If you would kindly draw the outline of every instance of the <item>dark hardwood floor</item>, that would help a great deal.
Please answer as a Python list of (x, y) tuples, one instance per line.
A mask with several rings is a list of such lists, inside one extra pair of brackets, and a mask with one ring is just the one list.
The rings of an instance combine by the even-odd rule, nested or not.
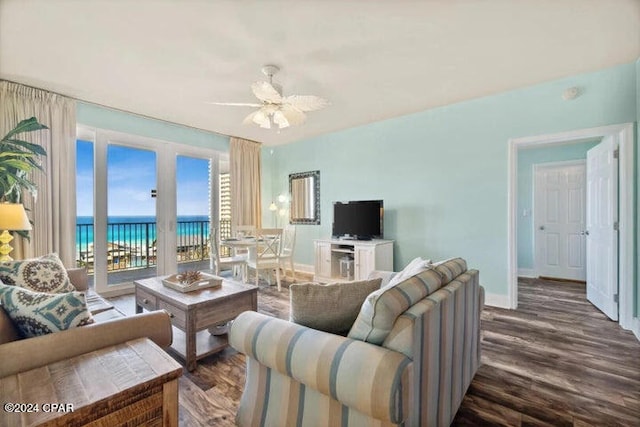
[[(513, 310), (486, 307), (482, 314), (483, 346), (482, 363), (453, 422), (457, 426), (543, 426), (640, 426), (640, 344), (630, 332), (622, 330), (616, 323), (609, 320), (586, 300), (584, 284), (535, 279), (521, 279), (519, 287), (519, 309)], [(233, 425), (233, 420), (244, 382), (244, 357), (230, 348), (220, 353), (201, 360), (193, 373), (185, 372), (180, 381), (180, 422), (182, 426), (218, 426)], [(274, 287), (261, 286), (259, 293), (259, 311), (286, 319), (288, 315), (289, 295), (287, 286), (279, 294)], [(126, 314), (133, 314), (133, 295), (111, 299)]]
[(519, 306), (516, 311), (486, 307), (482, 316), (482, 364), (469, 389), (453, 425), (495, 425), (612, 426), (617, 425), (640, 426), (640, 344), (632, 333), (622, 330), (616, 322), (611, 321), (587, 301), (584, 284), (534, 279), (521, 279), (519, 285)]

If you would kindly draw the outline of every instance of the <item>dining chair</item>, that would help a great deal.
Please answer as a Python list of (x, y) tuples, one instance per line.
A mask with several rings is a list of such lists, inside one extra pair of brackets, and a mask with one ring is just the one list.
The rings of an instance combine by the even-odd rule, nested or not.
[(294, 225), (288, 225), (283, 228), (282, 238), (280, 246), (279, 257), (279, 265), (282, 269), (286, 278), (286, 270), (283, 265), (288, 260), (292, 275), (293, 281), (295, 281), (295, 272), (293, 260), (293, 256), (295, 244), (296, 229)]
[(244, 280), (247, 258), (247, 254), (237, 254), (227, 257), (220, 257), (220, 251), (218, 235), (218, 231), (216, 227), (212, 227), (211, 230), (210, 253), (210, 268), (214, 271), (216, 275), (219, 275), (220, 271), (224, 269), (231, 269), (233, 272), (233, 276), (236, 277), (239, 270), (241, 272)]
[(257, 229), (256, 234), (255, 245), (249, 247), (247, 263), (247, 269), (255, 269), (255, 284), (258, 285), (259, 281), (259, 274), (260, 270), (269, 270), (268, 282), (271, 284), (271, 273), (274, 269), (276, 273), (276, 279), (278, 291), (281, 291), (281, 283), (279, 269), (279, 258), (280, 244), (282, 236), (282, 229), (276, 228), (271, 228), (267, 229)]

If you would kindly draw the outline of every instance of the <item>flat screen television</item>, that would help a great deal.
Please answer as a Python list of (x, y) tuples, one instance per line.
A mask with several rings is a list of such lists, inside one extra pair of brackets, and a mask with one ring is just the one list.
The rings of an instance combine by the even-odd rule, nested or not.
[(372, 200), (368, 201), (334, 202), (334, 213), (332, 231), (332, 235), (337, 238), (344, 237), (360, 240), (369, 240), (373, 238), (383, 238), (383, 200)]

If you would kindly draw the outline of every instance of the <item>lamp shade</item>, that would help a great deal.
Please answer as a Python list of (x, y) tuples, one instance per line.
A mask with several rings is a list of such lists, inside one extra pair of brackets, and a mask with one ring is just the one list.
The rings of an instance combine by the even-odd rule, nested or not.
[(22, 204), (6, 203), (0, 203), (0, 230), (7, 230), (11, 231), (18, 230), (31, 230), (32, 228), (24, 208)]
[(269, 206), (269, 210), (272, 211), (276, 211), (278, 209), (275, 203), (273, 201)]

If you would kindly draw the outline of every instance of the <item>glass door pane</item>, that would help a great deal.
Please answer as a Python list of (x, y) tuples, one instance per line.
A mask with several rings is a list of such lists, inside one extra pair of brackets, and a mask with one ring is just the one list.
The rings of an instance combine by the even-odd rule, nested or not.
[(89, 277), (91, 283), (93, 281), (94, 267), (94, 259), (93, 255), (94, 243), (94, 219), (93, 215), (94, 201), (94, 145), (93, 136), (85, 133), (85, 135), (79, 135), (76, 144), (76, 204), (77, 208), (76, 217), (76, 267), (86, 267)]
[(107, 230), (106, 234), (107, 244), (107, 281), (109, 285), (129, 283), (137, 279), (156, 276), (157, 252), (156, 201), (155, 197), (157, 185), (156, 178), (157, 159), (154, 151), (118, 145), (109, 144), (107, 148)]
[(176, 239), (177, 246), (176, 251), (179, 272), (190, 270), (201, 270), (209, 268), (210, 208), (211, 193), (210, 172), (211, 159), (178, 155), (176, 159), (176, 208), (177, 216)]

